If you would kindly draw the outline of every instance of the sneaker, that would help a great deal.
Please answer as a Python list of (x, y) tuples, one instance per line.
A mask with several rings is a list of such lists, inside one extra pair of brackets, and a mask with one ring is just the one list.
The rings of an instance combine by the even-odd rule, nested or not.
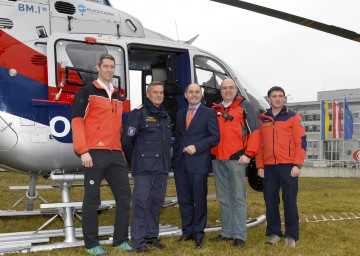
[(163, 244), (161, 244), (159, 239), (154, 239), (156, 240), (152, 240), (146, 241), (147, 246), (148, 245), (151, 245), (155, 247), (161, 249), (163, 249), (167, 246)]
[(108, 254), (100, 245), (89, 249), (85, 249), (86, 252), (91, 255), (108, 255)]
[(119, 249), (120, 249), (124, 251), (132, 251), (132, 248), (127, 241), (124, 241), (123, 243), (115, 247)]
[(295, 240), (291, 237), (286, 237), (285, 240), (285, 246), (292, 247), (294, 248), (296, 245), (296, 244)]
[(278, 244), (281, 240), (281, 237), (277, 235), (273, 234), (274, 235), (270, 235), (270, 236), (266, 243), (274, 245)]
[(218, 236), (211, 238), (210, 241), (213, 242), (227, 241), (234, 240), (231, 238), (225, 237), (221, 235), (218, 235)]

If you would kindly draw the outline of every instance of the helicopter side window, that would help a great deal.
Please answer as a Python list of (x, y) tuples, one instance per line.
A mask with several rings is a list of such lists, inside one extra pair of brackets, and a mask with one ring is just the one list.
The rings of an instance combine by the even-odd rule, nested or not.
[(125, 81), (121, 81), (121, 77), (125, 78), (124, 53), (123, 49), (118, 46), (99, 44), (89, 44), (84, 42), (65, 40), (58, 40), (56, 43), (56, 53), (55, 60), (57, 64), (56, 67), (57, 87), (67, 92), (75, 92), (82, 86), (89, 83), (98, 78), (98, 73), (96, 67), (98, 59), (101, 54), (111, 54), (115, 59), (115, 71), (112, 84), (119, 89), (122, 98), (126, 99)]
[(206, 106), (211, 106), (213, 102), (217, 102), (221, 99), (220, 90), (220, 86), (223, 80), (228, 76), (227, 74), (228, 72), (223, 68), (221, 64), (215, 60), (211, 58), (203, 56), (194, 56), (195, 70), (195, 81), (203, 88), (204, 100)]

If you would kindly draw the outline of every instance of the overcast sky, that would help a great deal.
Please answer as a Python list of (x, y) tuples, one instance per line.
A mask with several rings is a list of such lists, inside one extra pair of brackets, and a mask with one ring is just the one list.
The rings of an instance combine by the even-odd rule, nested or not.
[[(245, 10), (205, 0), (112, 0), (113, 6), (140, 19), (144, 26), (174, 39), (187, 40), (200, 33), (200, 37), (192, 44), (213, 53), (240, 72), (262, 95), (266, 95), (268, 89), (272, 86), (282, 86), (285, 90), (290, 102), (316, 100), (318, 91), (329, 90), (360, 88), (360, 43), (332, 35), (319, 31)], [(337, 26), (360, 33), (360, 0), (247, 0), (250, 2), (328, 24)]]

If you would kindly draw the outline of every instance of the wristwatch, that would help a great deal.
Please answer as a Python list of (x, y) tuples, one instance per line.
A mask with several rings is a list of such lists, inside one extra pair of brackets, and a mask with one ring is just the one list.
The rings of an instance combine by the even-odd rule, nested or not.
[(294, 166), (297, 166), (300, 170), (302, 167), (302, 165), (297, 164)]

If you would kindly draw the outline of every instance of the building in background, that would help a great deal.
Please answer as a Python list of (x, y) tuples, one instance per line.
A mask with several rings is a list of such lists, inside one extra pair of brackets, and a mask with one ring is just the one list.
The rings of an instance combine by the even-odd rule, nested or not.
[[(307, 152), (306, 164), (312, 166), (340, 166), (353, 167), (355, 163), (353, 156), (354, 152), (360, 149), (360, 88), (358, 89), (348, 89), (329, 91), (322, 91), (317, 93), (317, 101), (299, 102), (286, 103), (287, 106), (298, 113), (302, 116), (307, 136), (308, 147)], [(347, 104), (352, 114), (353, 120), (353, 134), (351, 139), (346, 140), (343, 138), (333, 139), (332, 124), (333, 115), (332, 110), (333, 100), (336, 100), (341, 106), (343, 114), (341, 119), (342, 131), (344, 131), (344, 98), (346, 98)], [(321, 101), (328, 102), (328, 109), (330, 117), (330, 125), (328, 133), (328, 139), (321, 140), (321, 129), (323, 129), (321, 119)]]

